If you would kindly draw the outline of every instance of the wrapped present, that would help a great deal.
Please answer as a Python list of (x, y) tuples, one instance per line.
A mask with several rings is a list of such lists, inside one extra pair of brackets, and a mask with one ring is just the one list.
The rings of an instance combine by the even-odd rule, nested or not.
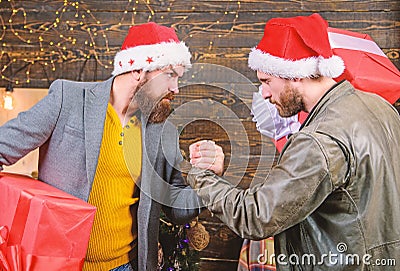
[(239, 262), (238, 266), (237, 271), (276, 271), (275, 257), (274, 246), (274, 241), (272, 237), (266, 239), (260, 240), (254, 240), (244, 239), (240, 253), (239, 258)]
[[(330, 45), (334, 54), (341, 57), (345, 64), (345, 69), (342, 75), (333, 79), (336, 81), (347, 80), (356, 88), (362, 91), (374, 93), (387, 100), (389, 103), (394, 104), (400, 97), (400, 72), (369, 35), (336, 28), (328, 27), (328, 34)], [(296, 132), (300, 125), (293, 126), (292, 124), (298, 122), (302, 124), (307, 117), (307, 113), (303, 112), (289, 118), (283, 118), (278, 115), (276, 109), (267, 101), (262, 99), (261, 94), (256, 93), (253, 97), (252, 112), (254, 117), (253, 120), (256, 124), (257, 130), (263, 134), (271, 138), (280, 153), (287, 140), (286, 135), (290, 133)]]
[(334, 80), (339, 81), (345, 79), (349, 81), (355, 87), (363, 91), (375, 93), (382, 97), (392, 104), (396, 102), (400, 97), (400, 72), (373, 40), (369, 35), (336, 28), (328, 27), (328, 31), (329, 41), (334, 54), (341, 57), (344, 61), (346, 69), (342, 75)]
[(77, 271), (82, 269), (96, 208), (84, 201), (35, 179), (21, 175), (0, 172), (0, 271), (37, 271), (48, 270), (55, 271), (60, 270)]

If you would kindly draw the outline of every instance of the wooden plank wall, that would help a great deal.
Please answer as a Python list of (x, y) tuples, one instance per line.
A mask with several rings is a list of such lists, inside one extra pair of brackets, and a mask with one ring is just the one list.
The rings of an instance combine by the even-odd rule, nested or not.
[[(226, 176), (244, 187), (266, 175), (276, 159), (276, 148), (267, 138), (260, 136), (251, 120), (249, 107), (257, 79), (254, 72), (247, 67), (247, 57), (251, 47), (255, 46), (262, 37), (265, 22), (272, 17), (288, 17), (318, 12), (329, 22), (330, 26), (369, 34), (398, 68), (400, 67), (400, 2), (396, 0), (391, 1), (349, 0), (297, 0), (279, 1), (243, 0), (239, 1), (225, 0), (218, 1), (210, 0), (197, 1), (175, 0), (76, 1), (58, 0), (4, 1), (0, 2), (0, 35), (2, 50), (0, 87), (4, 87), (11, 83), (17, 87), (48, 88), (50, 83), (58, 78), (85, 81), (104, 80), (111, 75), (113, 58), (118, 51), (130, 25), (153, 21), (175, 28), (180, 39), (186, 42), (193, 55), (193, 62), (200, 65), (183, 79), (181, 91), (174, 103), (177, 110), (173, 116), (180, 131), (182, 151), (187, 155), (189, 145), (199, 139), (212, 139), (223, 146), (226, 153), (226, 165), (231, 165)], [(210, 233), (211, 241), (208, 247), (201, 252), (200, 270), (235, 270), (242, 240), (208, 212), (204, 212), (199, 219)], [(205, 79), (196, 81), (203, 68)], [(206, 66), (202, 68), (200, 62), (219, 66)]]

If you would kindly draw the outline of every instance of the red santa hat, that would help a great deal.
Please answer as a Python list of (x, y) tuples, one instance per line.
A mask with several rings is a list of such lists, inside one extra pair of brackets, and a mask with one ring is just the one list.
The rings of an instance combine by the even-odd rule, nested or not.
[(343, 60), (339, 57), (333, 54), (329, 41), (327, 31), (328, 24), (320, 15), (315, 13), (310, 16), (301, 16), (289, 18), (276, 18), (269, 20), (266, 24), (263, 37), (259, 44), (251, 50), (248, 61), (249, 67), (254, 70), (261, 71), (274, 76), (290, 79), (299, 78), (309, 78), (319, 76), (324, 76), (332, 78), (340, 76), (343, 72), (345, 68)]
[(153, 22), (147, 23), (130, 27), (128, 34), (124, 41), (120, 51), (116, 55), (114, 61), (114, 68), (112, 75), (116, 75), (135, 70), (153, 71), (171, 65), (182, 65), (189, 69), (191, 65), (190, 61), (191, 55), (188, 48), (184, 43), (179, 41), (174, 29), (169, 27), (159, 25)]

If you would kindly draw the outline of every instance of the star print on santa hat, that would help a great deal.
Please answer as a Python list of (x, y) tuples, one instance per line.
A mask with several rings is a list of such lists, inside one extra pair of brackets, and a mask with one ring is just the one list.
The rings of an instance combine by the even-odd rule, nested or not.
[(146, 63), (147, 61), (149, 64), (155, 61), (153, 59), (152, 57), (147, 57)]
[(151, 71), (163, 68), (172, 65), (181, 65), (189, 69), (191, 65), (190, 61), (191, 55), (187, 46), (179, 40), (173, 28), (159, 25), (153, 22), (143, 24), (132, 26), (129, 30), (128, 34), (124, 41), (120, 51), (116, 55), (114, 61), (114, 69), (112, 73), (114, 76), (131, 71), (136, 70)]

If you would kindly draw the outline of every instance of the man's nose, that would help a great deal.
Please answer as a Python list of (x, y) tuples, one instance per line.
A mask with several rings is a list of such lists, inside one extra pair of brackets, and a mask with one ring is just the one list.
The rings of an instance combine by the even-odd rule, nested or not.
[(171, 88), (169, 89), (172, 93), (177, 94), (179, 93), (179, 88), (177, 87), (173, 87), (175, 88)]
[(269, 89), (268, 88), (268, 87), (263, 86), (262, 89), (262, 97), (265, 99), (269, 99), (272, 95)]
[(169, 88), (169, 92), (170, 91), (175, 94), (178, 94), (179, 93), (178, 80), (177, 80), (172, 83), (171, 84)]

